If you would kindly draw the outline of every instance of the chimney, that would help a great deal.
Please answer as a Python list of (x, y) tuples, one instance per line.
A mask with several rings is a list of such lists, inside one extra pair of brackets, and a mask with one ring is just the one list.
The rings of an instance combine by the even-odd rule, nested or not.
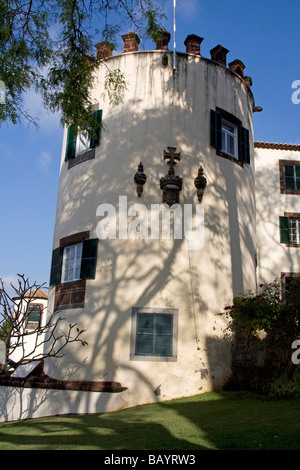
[(130, 32), (121, 36), (124, 42), (124, 48), (123, 53), (138, 51), (138, 46), (140, 42), (140, 40), (138, 36), (133, 32)]
[(211, 55), (211, 60), (223, 65), (226, 66), (226, 56), (229, 51), (227, 49), (220, 45), (218, 45), (210, 51)]
[(241, 77), (243, 78), (244, 74), (244, 72), (245, 66), (241, 60), (237, 59), (236, 59), (229, 64), (229, 68)]
[(188, 53), (198, 55), (200, 56), (200, 44), (201, 44), (203, 40), (204, 39), (194, 34), (192, 34), (187, 36), (184, 42), (184, 44), (186, 47), (186, 53)]
[(168, 44), (170, 40), (171, 35), (168, 31), (164, 30), (160, 30), (158, 33), (158, 35), (156, 41), (156, 50), (168, 50)]
[(249, 76), (244, 76), (243, 78), (245, 82), (249, 88), (252, 86), (252, 78)]
[(114, 46), (106, 40), (105, 40), (101, 42), (97, 44), (96, 43), (97, 55), (97, 60), (101, 60), (112, 56), (112, 53)]

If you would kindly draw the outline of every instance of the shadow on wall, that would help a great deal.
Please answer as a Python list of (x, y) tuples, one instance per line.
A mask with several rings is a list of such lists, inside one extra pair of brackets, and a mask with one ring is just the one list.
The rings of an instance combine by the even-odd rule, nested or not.
[[(91, 237), (95, 237), (97, 221), (96, 210), (99, 204), (108, 203), (118, 207), (119, 195), (128, 196), (128, 206), (138, 201), (145, 204), (160, 203), (162, 195), (158, 180), (167, 173), (168, 168), (163, 159), (163, 150), (170, 144), (181, 149), (182, 161), (176, 166), (175, 173), (183, 177), (183, 189), (179, 199), (183, 203), (193, 203), (197, 202), (194, 181), (201, 163), (208, 181), (204, 198), (205, 208), (205, 244), (203, 250), (190, 254), (182, 248), (186, 240), (156, 240), (104, 240), (99, 242), (98, 266), (95, 281), (88, 281), (85, 309), (67, 310), (67, 322), (78, 322), (81, 328), (87, 329), (89, 350), (70, 348), (63, 365), (66, 378), (74, 378), (72, 367), (81, 369), (81, 379), (116, 380), (121, 371), (124, 377), (128, 374), (139, 389), (139, 384), (148, 389), (153, 401), (160, 399), (154, 392), (160, 384), (139, 365), (129, 359), (131, 307), (154, 306), (179, 308), (178, 299), (190, 298), (185, 316), (187, 333), (179, 329), (178, 358), (194, 342), (193, 357), (199, 357), (199, 390), (204, 379), (220, 384), (224, 359), (228, 354), (228, 345), (216, 338), (206, 338), (207, 361), (202, 366), (197, 349), (197, 334), (203, 336), (200, 326), (205, 324), (213, 314), (211, 304), (218, 310), (244, 289), (243, 250), (246, 245), (247, 255), (253, 253), (253, 240), (246, 232), (249, 215), (246, 211), (244, 221), (240, 220), (241, 212), (237, 210), (240, 193), (245, 208), (251, 180), (248, 169), (236, 168), (232, 162), (216, 157), (209, 145), (209, 95), (201, 105), (206, 111), (204, 124), (199, 127), (195, 121), (193, 108), (195, 104), (191, 97), (180, 95), (180, 90), (175, 89), (172, 107), (145, 110), (137, 100), (127, 103), (103, 118), (107, 131), (102, 133), (102, 140), (95, 159), (81, 164), (69, 170), (65, 180), (60, 182), (60, 197), (57, 208), (56, 226), (64, 236), (70, 235), (69, 227), (91, 231)], [(133, 178), (140, 160), (143, 162), (147, 180), (141, 200), (136, 198), (136, 188)], [(247, 173), (238, 189), (232, 180), (245, 169)], [(193, 130), (187, 133), (186, 122), (191, 123)], [(186, 364), (181, 364), (181, 371), (186, 373)], [(128, 351), (127, 357), (122, 357), (122, 351)], [(81, 365), (88, 353), (88, 361)], [(162, 370), (158, 363), (157, 370)]]
[[(296, 248), (287, 248), (285, 244), (280, 242), (280, 236), (279, 217), (284, 215), (283, 205), (286, 200), (286, 196), (280, 194), (278, 160), (275, 167), (273, 162), (269, 165), (262, 166), (257, 164), (256, 174), (257, 218), (257, 230), (258, 234), (257, 241), (257, 246), (260, 263), (258, 276), (260, 277), (259, 283), (267, 283), (271, 282), (276, 278), (280, 277), (281, 272), (277, 271), (279, 266), (285, 266), (283, 271), (287, 269), (290, 272), (299, 272), (300, 264), (300, 258)], [(294, 201), (290, 200), (289, 210), (299, 212), (297, 208), (296, 211), (293, 206)], [(258, 156), (258, 162), (261, 157)], [(259, 152), (259, 148), (255, 151)]]

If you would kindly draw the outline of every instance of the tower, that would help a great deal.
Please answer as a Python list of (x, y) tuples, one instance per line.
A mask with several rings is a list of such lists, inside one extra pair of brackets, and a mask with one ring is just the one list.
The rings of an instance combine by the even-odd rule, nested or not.
[[(227, 320), (217, 315), (242, 290), (255, 289), (255, 197), (252, 118), (254, 101), (250, 86), (252, 80), (244, 75), (244, 64), (237, 59), (226, 66), (227, 49), (220, 45), (211, 50), (211, 59), (200, 56), (201, 37), (190, 34), (185, 41), (186, 53), (176, 53), (176, 71), (172, 66), (172, 54), (163, 40), (153, 51), (138, 51), (139, 39), (133, 32), (123, 36), (125, 52), (113, 56), (106, 43), (98, 45), (99, 66), (92, 95), (95, 103), (95, 117), (102, 126), (92, 138), (71, 127), (65, 129), (62, 152), (55, 224), (48, 309), (62, 311), (69, 324), (77, 322), (86, 332), (87, 347), (73, 346), (60, 362), (46, 364), (53, 377), (80, 380), (119, 381), (127, 390), (104, 400), (102, 411), (194, 394), (220, 387), (230, 368), (230, 346), (223, 338)], [(114, 107), (103, 97), (106, 68), (120, 69), (129, 85), (122, 103)], [(170, 232), (163, 225), (169, 219)]]

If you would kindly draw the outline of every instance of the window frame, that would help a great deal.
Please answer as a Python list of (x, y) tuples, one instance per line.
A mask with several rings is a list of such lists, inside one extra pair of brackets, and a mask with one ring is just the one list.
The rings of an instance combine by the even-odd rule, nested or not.
[[(293, 166), (294, 168), (294, 175), (296, 174), (295, 173), (296, 167), (300, 167), (300, 161), (294, 160), (279, 160), (279, 168), (280, 188), (280, 193), (283, 194), (296, 195), (300, 195), (300, 188), (298, 189), (290, 189), (286, 188), (286, 182), (285, 167), (288, 166)], [(296, 177), (294, 176), (295, 181)]]
[[(300, 213), (296, 213), (284, 212), (284, 215), (279, 217), (280, 240), (280, 243), (285, 244), (286, 247), (291, 247), (296, 248), (300, 247)], [(292, 242), (291, 239), (291, 221), (295, 221), (296, 219), (297, 223), (297, 242)]]
[[(221, 151), (233, 158), (238, 160), (238, 129), (236, 125), (222, 118), (221, 122), (222, 142)], [(227, 139), (228, 135), (229, 136), (233, 138), (234, 150), (233, 154), (228, 150)], [(226, 129), (224, 129), (224, 126), (233, 128), (233, 132), (232, 133)], [(225, 144), (223, 147), (223, 134), (225, 137)]]
[[(87, 231), (74, 234), (60, 239), (59, 247), (55, 248), (52, 253), (52, 257), (50, 277), (50, 287), (55, 287), (54, 311), (70, 308), (83, 308), (85, 301), (86, 281), (93, 279), (95, 279), (96, 275), (99, 238), (90, 238), (90, 232)], [(62, 276), (63, 254), (66, 247), (82, 243), (82, 253), (80, 271), (80, 278), (76, 280), (61, 282), (63, 281)]]
[[(250, 134), (248, 129), (242, 126), (242, 121), (235, 116), (220, 108), (216, 107), (216, 110), (210, 109), (210, 146), (215, 148), (217, 155), (232, 161), (243, 168), (245, 163), (250, 165)], [(223, 132), (222, 129), (222, 123), (229, 125), (235, 128), (236, 135), (235, 140), (235, 154), (233, 155), (223, 148), (222, 139)]]
[[(82, 258), (83, 242), (79, 242), (81, 243), (77, 243), (69, 245), (68, 245), (63, 248), (62, 263), (61, 283), (72, 282), (79, 280), (80, 280), (80, 270)], [(72, 251), (75, 250), (75, 257), (74, 257), (70, 259), (75, 261), (73, 261), (71, 269), (66, 270), (66, 265), (68, 261), (67, 254), (68, 251)], [(78, 276), (76, 276), (76, 275), (78, 268), (78, 264), (76, 267), (76, 262), (77, 258), (80, 258), (80, 263)], [(71, 270), (72, 270), (72, 274), (71, 278), (66, 278), (66, 273), (70, 271)], [(76, 256), (78, 255), (78, 251), (80, 248), (80, 257)]]
[[(26, 326), (26, 330), (34, 331), (38, 329), (41, 325), (44, 306), (42, 303), (38, 303), (30, 302), (27, 306), (26, 316), (27, 316)], [(40, 317), (38, 323), (37, 321), (33, 321), (29, 319), (30, 314), (29, 309), (33, 307), (39, 307), (40, 311)]]
[[(170, 308), (150, 308), (132, 307), (132, 329), (131, 333), (130, 356), (130, 360), (140, 361), (144, 361), (173, 362), (177, 362), (177, 347), (178, 325), (178, 310)], [(172, 343), (172, 355), (149, 354), (145, 354), (137, 353), (136, 350), (137, 349), (138, 321), (139, 316), (144, 314), (150, 315), (168, 315), (172, 317), (172, 334), (170, 335), (170, 339)]]
[(79, 149), (80, 145), (80, 137), (83, 133), (72, 124), (68, 127), (67, 132), (65, 154), (65, 160), (68, 164), (68, 169), (72, 168), (78, 164), (95, 158), (95, 148), (100, 145), (101, 140), (102, 118), (102, 109), (96, 109), (93, 114), (98, 123), (94, 128), (94, 135), (89, 136), (87, 137), (88, 145), (86, 145), (86, 148)]
[(281, 272), (281, 278), (282, 284), (281, 282), (282, 288), (282, 293), (281, 295), (283, 303), (288, 301), (288, 283), (290, 280), (299, 279), (300, 279), (300, 273), (298, 272)]

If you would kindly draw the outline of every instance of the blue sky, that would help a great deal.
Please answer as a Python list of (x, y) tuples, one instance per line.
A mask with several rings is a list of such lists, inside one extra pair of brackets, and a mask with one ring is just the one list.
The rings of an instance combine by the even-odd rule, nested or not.
[[(177, 0), (176, 17), (176, 51), (185, 52), (184, 40), (188, 34), (196, 34), (204, 38), (201, 47), (201, 55), (210, 59), (210, 50), (219, 43), (231, 51), (227, 55), (228, 63), (235, 59), (241, 59), (246, 66), (245, 75), (251, 76), (253, 81), (252, 89), (256, 104), (263, 107), (263, 112), (254, 114), (254, 124), (255, 140), (273, 142), (300, 144), (300, 132), (299, 128), (300, 106), (292, 103), (292, 83), (296, 80), (300, 80), (300, 62), (299, 57), (300, 35), (299, 28), (300, 6), (299, 0), (254, 0), (250, 2), (235, 0)], [(41, 107), (40, 98), (32, 91), (24, 97), (25, 106), (33, 116), (39, 119), (40, 127), (37, 129), (25, 121), (18, 125), (7, 124), (0, 126), (0, 163), (1, 167), (0, 202), (1, 229), (0, 234), (0, 275), (7, 283), (16, 278), (17, 273), (25, 274), (33, 282), (44, 283), (48, 286), (51, 257), (63, 131), (59, 123), (59, 116), (51, 115)], [(173, 49), (173, 0), (165, 0), (167, 18), (164, 22), (164, 26), (172, 35), (168, 48)], [(156, 48), (151, 41), (142, 45), (146, 50)], [(129, 25), (121, 31), (120, 35), (132, 30)], [(123, 42), (120, 36), (119, 47), (122, 52)], [(101, 38), (95, 36), (95, 45)]]

